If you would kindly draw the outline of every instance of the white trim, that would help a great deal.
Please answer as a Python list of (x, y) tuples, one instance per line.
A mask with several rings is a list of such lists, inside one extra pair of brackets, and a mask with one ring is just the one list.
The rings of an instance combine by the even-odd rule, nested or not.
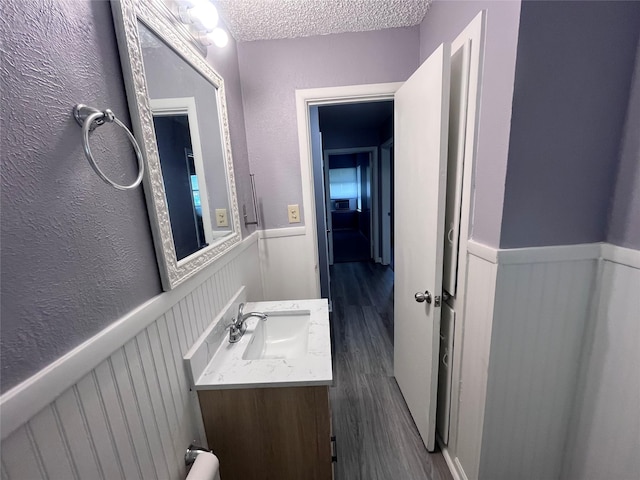
[(603, 243), (601, 247), (601, 256), (603, 260), (619, 264), (638, 269), (640, 269), (640, 250), (636, 250), (608, 243)]
[(501, 249), (497, 250), (499, 264), (521, 264), (540, 263), (562, 261), (568, 261), (591, 260), (600, 258), (601, 244), (597, 243), (587, 244), (530, 247), (511, 249)]
[(437, 437), (437, 441), (443, 456), (451, 474), (454, 480), (467, 480), (466, 476), (462, 470), (459, 471), (456, 465), (456, 462), (459, 466), (459, 462), (457, 462), (457, 458), (453, 460), (446, 445), (444, 445), (439, 437)]
[(303, 225), (299, 227), (279, 228), (262, 230), (258, 231), (259, 237), (260, 239), (275, 238), (297, 236), (306, 235), (306, 229)]
[(640, 251), (608, 243), (599, 243), (530, 247), (511, 249), (499, 249), (470, 240), (467, 245), (469, 254), (493, 263), (502, 265), (515, 264), (539, 263), (563, 261), (596, 260), (600, 259), (631, 267), (640, 269)]
[(470, 239), (467, 243), (467, 252), (470, 254), (487, 261), (496, 264), (498, 263), (498, 249), (482, 244)]
[[(299, 252), (303, 255), (312, 255), (313, 260), (318, 258), (317, 220), (315, 214), (314, 185), (313, 187), (311, 143), (309, 107), (313, 105), (320, 105), (361, 102), (392, 99), (396, 91), (402, 84), (401, 82), (389, 83), (346, 86), (296, 90), (296, 108), (300, 159), (303, 211), (306, 233), (309, 237), (308, 251)], [(313, 276), (316, 292), (316, 297), (320, 298), (320, 287), (319, 270), (317, 266), (308, 274)]]
[(84, 376), (168, 310), (175, 304), (258, 241), (258, 235), (256, 231), (244, 240), (227, 251), (220, 259), (191, 277), (172, 290), (158, 295), (126, 314), (103, 330), (0, 397), (0, 438), (4, 440), (11, 433), (26, 422)]
[(525, 264), (564, 261), (595, 260), (601, 258), (601, 251), (603, 244), (599, 243), (532, 247), (509, 249), (498, 249), (470, 240), (468, 243), (468, 252), (477, 257), (495, 264), (505, 265), (514, 264)]
[(471, 39), (471, 51), (468, 86), (463, 169), (463, 182), (461, 206), (458, 254), (458, 270), (456, 296), (451, 302), (456, 312), (456, 327), (454, 331), (454, 346), (452, 370), (452, 389), (451, 396), (450, 429), (448, 444), (454, 452), (458, 452), (458, 436), (463, 354), (462, 348), (465, 340), (468, 266), (469, 258), (468, 254), (471, 229), (473, 222), (473, 205), (475, 178), (475, 168), (482, 83), (482, 67), (484, 60), (484, 52), (486, 25), (486, 10), (482, 10), (452, 42), (451, 51), (453, 55)]
[[(144, 156), (146, 169), (143, 181), (146, 200), (163, 289), (169, 291), (224, 255), (230, 248), (242, 241), (228, 120), (224, 80), (184, 36), (184, 31), (172, 22), (173, 15), (162, 2), (154, 0), (113, 0), (111, 4), (123, 75), (133, 129)], [(164, 186), (146, 80), (138, 26), (140, 21), (151, 30), (211, 84), (215, 91), (221, 139), (221, 147), (224, 163), (232, 229), (231, 233), (180, 261), (177, 260)]]
[[(206, 178), (200, 137), (197, 110), (195, 97), (181, 97), (177, 98), (149, 99), (152, 112), (152, 116), (170, 116), (178, 114), (186, 114), (188, 119), (188, 127), (191, 139), (191, 149), (192, 151), (200, 195), (203, 226), (206, 244), (212, 244), (214, 241), (210, 210), (210, 200), (208, 195)], [(182, 260), (186, 260), (187, 257), (177, 261), (179, 265)]]

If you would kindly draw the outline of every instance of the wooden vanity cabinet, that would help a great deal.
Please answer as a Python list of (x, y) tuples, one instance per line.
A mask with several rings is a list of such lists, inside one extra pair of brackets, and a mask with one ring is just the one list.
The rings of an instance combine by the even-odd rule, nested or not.
[(220, 476), (225, 480), (329, 480), (333, 478), (331, 439), (331, 420), (328, 386), (305, 387), (262, 388), (217, 390), (199, 390), (198, 395), (208, 443), (220, 460)]

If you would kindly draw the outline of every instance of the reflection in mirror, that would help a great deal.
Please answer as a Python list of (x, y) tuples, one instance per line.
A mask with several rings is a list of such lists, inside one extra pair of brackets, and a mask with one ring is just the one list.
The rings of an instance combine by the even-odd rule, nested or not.
[(201, 190), (196, 164), (193, 153), (190, 129), (190, 123), (188, 114), (159, 114), (154, 111), (153, 118), (168, 207), (177, 259), (180, 260), (210, 244), (211, 228), (208, 215), (203, 215), (202, 197), (205, 199), (204, 213), (208, 213), (206, 195)]
[(145, 194), (164, 288), (169, 291), (201, 270), (242, 240), (236, 194), (223, 80), (205, 59), (203, 52), (196, 47), (197, 40), (177, 22), (174, 13), (163, 0), (111, 0), (129, 105), (135, 134), (140, 138), (147, 168), (144, 180)]
[[(192, 67), (180, 56), (140, 22), (139, 28), (145, 72), (154, 121), (156, 135), (177, 260), (181, 260), (207, 246), (216, 239), (231, 233), (228, 223), (212, 217), (211, 212), (223, 212), (225, 221), (229, 207), (229, 201), (220, 127), (218, 116), (218, 93), (216, 87)], [(192, 158), (186, 157), (185, 152), (187, 148), (192, 150)]]

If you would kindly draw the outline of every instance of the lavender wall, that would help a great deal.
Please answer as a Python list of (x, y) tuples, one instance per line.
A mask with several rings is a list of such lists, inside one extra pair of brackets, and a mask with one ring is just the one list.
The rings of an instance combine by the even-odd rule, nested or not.
[(411, 27), (361, 33), (351, 33), (295, 39), (245, 42), (238, 45), (240, 70), (241, 74), (248, 150), (264, 215), (265, 228), (289, 227), (286, 208), (288, 204), (302, 204), (302, 194), (295, 100), (295, 89), (405, 81), (417, 67), (419, 52), (419, 27)]
[(424, 61), (441, 42), (451, 42), (481, 10), (487, 9), (486, 41), (481, 83), (481, 94), (479, 120), (477, 127), (477, 141), (475, 187), (473, 206), (473, 223), (471, 235), (476, 241), (493, 246), (499, 245), (510, 127), (512, 97), (520, 12), (520, 1), (453, 1), (435, 0), (420, 27), (420, 61)]
[(607, 242), (626, 247), (640, 250), (640, 94), (640, 39), (636, 51), (635, 69), (629, 98), (625, 125), (621, 144), (620, 161), (615, 189), (610, 211), (607, 238)]
[[(142, 190), (120, 192), (104, 184), (90, 168), (83, 154), (79, 127), (72, 118), (71, 109), (78, 102), (111, 109), (128, 125), (128, 111), (109, 2), (93, 0), (5, 0), (0, 5), (0, 32), (2, 40), (1, 145), (0, 199), (2, 204), (1, 241), (1, 334), (0, 340), (1, 390), (5, 391), (25, 379), (142, 303), (162, 292)], [(238, 75), (237, 61), (233, 46), (210, 60), (225, 78), (228, 92), (234, 163), (240, 173), (248, 171)], [(123, 134), (111, 126), (104, 126), (92, 136), (92, 148), (107, 173), (122, 182), (135, 178), (135, 158)]]
[(610, 200), (613, 194), (619, 155), (619, 146), (629, 99), (630, 84), (640, 29), (640, 2), (550, 1), (527, 1), (522, 4), (509, 153), (500, 247), (506, 248), (598, 242), (606, 239), (607, 222)]
[[(1, 190), (2, 212), (1, 233), (2, 287), (1, 388), (5, 391), (102, 329), (113, 320), (160, 292), (161, 288), (142, 188), (131, 192), (120, 192), (102, 182), (90, 167), (83, 153), (80, 129), (71, 115), (73, 105), (80, 102), (102, 108), (110, 107), (125, 124), (130, 123), (109, 3), (101, 1), (65, 1), (23, 0), (2, 3), (1, 27), (2, 37), (2, 151)], [(107, 125), (92, 134), (92, 149), (101, 165), (115, 180), (132, 181), (135, 177), (135, 161), (125, 136), (114, 127)]]

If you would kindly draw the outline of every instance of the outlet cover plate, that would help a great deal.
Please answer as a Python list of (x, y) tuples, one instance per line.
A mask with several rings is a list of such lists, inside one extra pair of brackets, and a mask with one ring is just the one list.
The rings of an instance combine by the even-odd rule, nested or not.
[(215, 211), (216, 221), (216, 225), (219, 227), (226, 227), (228, 226), (228, 222), (227, 209), (222, 208), (224, 209), (216, 209)]

